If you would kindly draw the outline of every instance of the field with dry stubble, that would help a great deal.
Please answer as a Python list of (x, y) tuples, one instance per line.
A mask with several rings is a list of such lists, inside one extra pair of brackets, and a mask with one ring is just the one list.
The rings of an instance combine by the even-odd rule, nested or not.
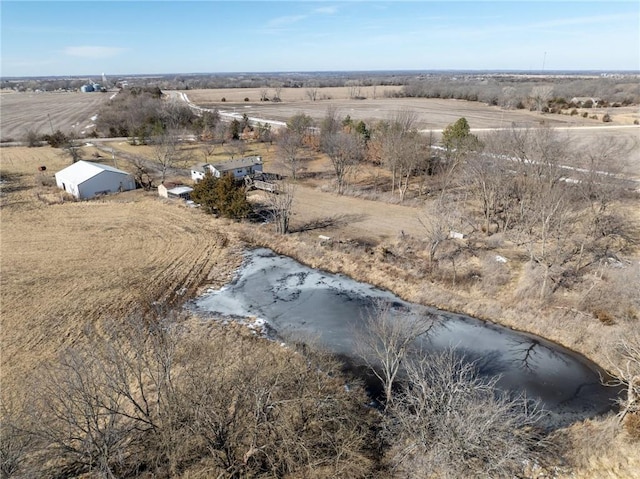
[[(633, 120), (640, 118), (640, 112), (637, 107), (626, 107), (603, 109), (578, 109), (579, 115), (559, 114), (542, 114), (524, 109), (516, 110), (508, 110), (478, 102), (450, 99), (384, 97), (384, 93), (394, 93), (399, 91), (401, 87), (377, 87), (374, 97), (373, 87), (362, 87), (362, 99), (354, 99), (349, 96), (350, 91), (348, 87), (318, 88), (318, 101), (311, 101), (305, 95), (305, 89), (294, 88), (282, 89), (280, 102), (260, 102), (260, 89), (217, 89), (191, 90), (184, 92), (192, 103), (202, 107), (211, 108), (275, 120), (286, 121), (295, 114), (304, 113), (319, 121), (325, 114), (330, 104), (342, 116), (350, 115), (353, 119), (366, 121), (389, 120), (399, 111), (408, 110), (416, 113), (417, 128), (438, 130), (444, 128), (461, 117), (465, 117), (473, 129), (510, 127), (514, 123), (520, 126), (539, 126), (543, 124), (554, 127), (585, 126), (603, 126), (602, 115), (609, 112), (613, 120), (609, 125), (633, 125)], [(587, 111), (590, 116), (597, 115), (598, 119), (584, 118), (579, 114)]]
[(80, 338), (87, 324), (101, 325), (102, 320), (122, 317), (140, 305), (157, 300), (170, 301), (191, 296), (202, 283), (224, 284), (237, 264), (233, 237), (216, 221), (202, 218), (201, 212), (170, 202), (164, 202), (154, 193), (132, 192), (89, 202), (62, 201), (62, 193), (54, 187), (44, 187), (39, 184), (37, 165), (46, 164), (51, 174), (69, 163), (51, 148), (11, 148), (12, 161), (7, 163), (3, 149), (2, 175), (0, 263), (2, 271), (1, 283), (2, 361), (0, 377), (5, 387), (24, 377), (40, 362), (50, 359)]
[(0, 97), (0, 107), (2, 111), (0, 118), (0, 141), (22, 141), (28, 130), (32, 130), (40, 134), (49, 134), (58, 129), (67, 134), (74, 133), (77, 137), (90, 132), (96, 120), (91, 118), (98, 114), (101, 105), (110, 99), (113, 93), (50, 92), (32, 93), (13, 93), (1, 92)]

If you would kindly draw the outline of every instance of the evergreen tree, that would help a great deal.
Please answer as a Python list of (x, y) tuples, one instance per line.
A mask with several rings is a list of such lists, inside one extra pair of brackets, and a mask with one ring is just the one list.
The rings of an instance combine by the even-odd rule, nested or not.
[(221, 178), (217, 178), (207, 172), (203, 180), (196, 184), (191, 194), (191, 198), (203, 208), (206, 213), (213, 214), (218, 214), (224, 217), (234, 219), (238, 219), (246, 217), (249, 213), (251, 209), (243, 187), (237, 186), (235, 180), (232, 175), (226, 175)]
[(476, 136), (470, 133), (470, 127), (465, 117), (462, 117), (454, 123), (447, 126), (444, 130), (442, 136), (442, 142), (447, 151), (448, 155), (455, 151), (459, 154), (468, 151), (473, 151), (478, 149), (481, 147), (481, 143)]

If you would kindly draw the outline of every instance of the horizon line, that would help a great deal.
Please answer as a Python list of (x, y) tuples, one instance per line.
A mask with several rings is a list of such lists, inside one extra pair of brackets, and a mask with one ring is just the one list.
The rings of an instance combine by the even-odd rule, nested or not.
[[(333, 74), (337, 73), (348, 74), (383, 73), (502, 73), (546, 75), (553, 74), (581, 74), (592, 73), (631, 74), (640, 75), (640, 69), (551, 69), (547, 70), (539, 69), (464, 69), (453, 68), (451, 69), (390, 69), (336, 70), (293, 70), (271, 71), (234, 71), (212, 72), (201, 72), (125, 73), (107, 74), (107, 76), (131, 77), (160, 77), (170, 75), (184, 75), (188, 76), (203, 75), (253, 75), (260, 74), (264, 75), (305, 74)], [(0, 81), (6, 81), (22, 79), (66, 78), (79, 78), (101, 76), (105, 73), (100, 73), (27, 75), (23, 76), (17, 75), (10, 76), (0, 75)]]

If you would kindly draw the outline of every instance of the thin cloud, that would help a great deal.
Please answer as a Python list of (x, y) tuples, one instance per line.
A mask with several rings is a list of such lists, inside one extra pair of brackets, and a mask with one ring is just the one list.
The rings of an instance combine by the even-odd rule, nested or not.
[(280, 31), (281, 29), (306, 20), (315, 15), (332, 15), (338, 13), (338, 8), (334, 6), (318, 7), (307, 14), (294, 15), (277, 17), (270, 20), (266, 23), (265, 31), (276, 32)]
[(69, 46), (64, 49), (64, 53), (70, 56), (86, 58), (107, 58), (116, 56), (126, 50), (120, 47), (96, 46)]
[(294, 15), (290, 16), (284, 16), (275, 18), (270, 20), (267, 25), (270, 28), (287, 26), (301, 21), (308, 17), (306, 15)]
[(334, 14), (338, 12), (338, 8), (334, 6), (329, 6), (325, 7), (321, 7), (314, 10), (313, 9), (313, 13), (320, 14), (326, 14), (330, 15)]

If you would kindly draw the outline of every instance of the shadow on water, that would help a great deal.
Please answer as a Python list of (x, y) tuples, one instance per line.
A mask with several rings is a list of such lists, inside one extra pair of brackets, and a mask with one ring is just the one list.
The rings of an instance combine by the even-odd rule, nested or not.
[(611, 410), (620, 391), (602, 384), (603, 370), (585, 358), (543, 338), (519, 332), (477, 319), (405, 302), (391, 293), (340, 275), (330, 274), (307, 267), (290, 258), (278, 255), (267, 249), (256, 249), (247, 253), (245, 261), (233, 282), (218, 291), (210, 291), (193, 301), (190, 307), (198, 313), (211, 313), (240, 317), (257, 317), (266, 321), (273, 337), (286, 340), (292, 338), (310, 338), (341, 359), (347, 370), (361, 378), (373, 398), (381, 398), (381, 388), (376, 378), (360, 361), (356, 353), (356, 331), (363, 329), (366, 316), (381, 301), (390, 304), (395, 314), (409, 314), (421, 317), (428, 316), (435, 326), (416, 346), (421, 351), (438, 353), (453, 348), (457, 354), (475, 363), (480, 374), (486, 377), (499, 377), (497, 385), (504, 390), (537, 401), (549, 412), (550, 424), (563, 425)]

